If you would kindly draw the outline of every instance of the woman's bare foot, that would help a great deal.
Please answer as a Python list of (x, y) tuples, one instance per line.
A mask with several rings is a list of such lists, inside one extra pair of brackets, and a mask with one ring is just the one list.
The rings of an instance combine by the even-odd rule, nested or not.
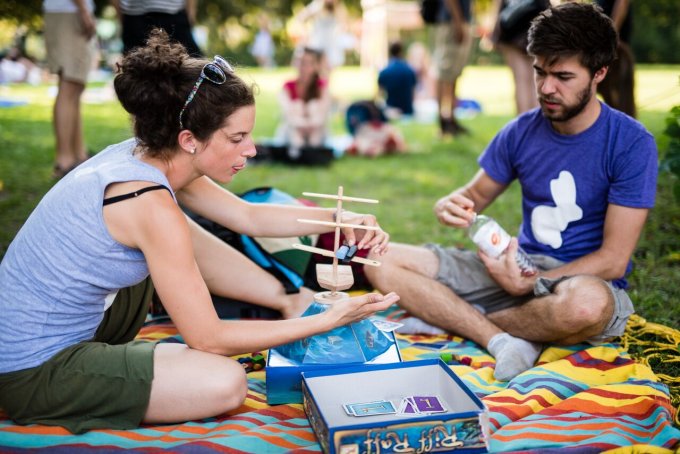
[(309, 306), (313, 303), (315, 292), (306, 287), (301, 287), (300, 292), (296, 294), (286, 295), (288, 302), (280, 311), (284, 319), (296, 318), (301, 316)]

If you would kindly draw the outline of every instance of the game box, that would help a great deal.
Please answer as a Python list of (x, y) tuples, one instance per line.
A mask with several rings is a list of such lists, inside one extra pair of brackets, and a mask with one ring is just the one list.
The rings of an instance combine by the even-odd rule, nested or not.
[[(269, 350), (266, 368), (266, 389), (267, 403), (271, 405), (294, 403), (303, 403), (301, 388), (302, 377), (300, 373), (322, 370), (347, 367), (351, 365), (360, 367), (364, 365), (395, 363), (401, 362), (401, 357), (396, 340), (392, 332), (380, 332), (384, 343), (382, 348), (384, 351), (371, 359), (360, 362), (352, 362), (340, 353), (341, 350), (347, 351), (346, 345), (334, 345), (339, 350), (335, 352), (313, 348), (313, 344), (307, 348), (313, 350), (315, 355), (326, 357), (327, 361), (317, 362), (308, 362), (291, 359), (290, 355), (283, 354), (290, 352), (274, 348)], [(350, 356), (355, 361), (361, 357)], [(329, 336), (332, 344), (334, 335)]]
[(478, 453), (487, 451), (488, 427), (488, 414), (484, 405), (444, 362), (437, 358), (393, 364), (368, 365), (302, 372), (302, 388), (305, 412), (324, 452), (328, 454), (357, 454), (411, 452), (445, 452)]

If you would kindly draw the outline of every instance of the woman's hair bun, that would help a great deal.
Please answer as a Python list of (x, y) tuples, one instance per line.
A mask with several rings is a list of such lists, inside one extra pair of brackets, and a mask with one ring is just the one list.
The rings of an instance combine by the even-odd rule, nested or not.
[(177, 93), (178, 87), (182, 85), (181, 81), (183, 76), (183, 64), (189, 57), (184, 47), (180, 44), (170, 40), (167, 33), (162, 29), (157, 28), (151, 31), (145, 46), (136, 48), (126, 55), (117, 66), (117, 75), (114, 86), (123, 107), (131, 114), (136, 116), (147, 109), (150, 105), (159, 108), (166, 106), (174, 100), (178, 103), (184, 95)]

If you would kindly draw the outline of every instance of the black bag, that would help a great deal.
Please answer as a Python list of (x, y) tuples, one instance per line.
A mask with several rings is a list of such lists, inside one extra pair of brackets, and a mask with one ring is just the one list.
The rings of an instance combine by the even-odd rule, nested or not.
[(257, 153), (256, 160), (261, 161), (271, 161), (289, 164), (307, 166), (329, 166), (334, 159), (334, 152), (332, 148), (321, 146), (304, 146), (299, 149), (297, 155), (292, 155), (288, 146), (282, 145), (276, 145), (256, 144)]
[(535, 17), (550, 6), (548, 0), (508, 0), (499, 13), (500, 40), (506, 42), (512, 41), (521, 35), (526, 35), (533, 19)]
[(420, 0), (420, 12), (424, 22), (427, 24), (437, 24), (439, 21), (440, 12), (443, 5), (443, 0)]

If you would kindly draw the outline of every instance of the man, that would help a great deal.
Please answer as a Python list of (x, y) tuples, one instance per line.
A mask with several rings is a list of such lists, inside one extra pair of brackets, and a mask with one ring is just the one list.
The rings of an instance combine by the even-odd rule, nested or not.
[(117, 12), (122, 28), (123, 53), (126, 54), (136, 47), (144, 46), (151, 30), (155, 28), (162, 28), (169, 34), (172, 39), (180, 42), (192, 57), (201, 57), (202, 53), (194, 39), (192, 32), (192, 27), (195, 22), (196, 12), (196, 0), (168, 0), (152, 2), (144, 0), (113, 0), (112, 3)]
[[(441, 224), (464, 229), (473, 221), (474, 213), (483, 211), (517, 178), (522, 188), (523, 222), (517, 239), (513, 238), (507, 251), (497, 259), (473, 252), (430, 245), (423, 247), (392, 245), (380, 268), (366, 268), (367, 277), (376, 288), (400, 293), (402, 306), (415, 316), (409, 328), (423, 332), (450, 332), (471, 339), (486, 348), (496, 359), (495, 378), (506, 381), (533, 366), (540, 352), (540, 343), (574, 344), (586, 341), (596, 344), (622, 334), (633, 307), (625, 292), (625, 276), (631, 269), (630, 259), (656, 194), (657, 154), (653, 137), (640, 123), (598, 101), (595, 94), (616, 54), (617, 36), (610, 19), (591, 4), (566, 3), (542, 12), (533, 22), (529, 35), (528, 51), (534, 59), (535, 81), (540, 107), (518, 117), (500, 131), (479, 159), (481, 168), (468, 183), (436, 202), (434, 210)], [(522, 276), (515, 260), (519, 243), (541, 269), (538, 275)]]
[(434, 60), (436, 65), (437, 97), (439, 112), (439, 123), (441, 135), (456, 135), (467, 132), (466, 128), (459, 124), (454, 114), (458, 99), (456, 95), (457, 82), (468, 60), (472, 44), (470, 25), (471, 17), (471, 9), (470, 0), (444, 0), (438, 22), (435, 26)]
[(84, 142), (80, 103), (96, 51), (94, 5), (92, 0), (43, 0), (45, 30), (45, 39), (48, 65), (51, 72), (58, 75), (58, 90), (53, 111), (53, 124), (56, 140), (56, 155), (53, 173), (54, 178), (60, 178), (88, 158), (87, 148)]
[(417, 77), (415, 72), (403, 58), (403, 48), (401, 42), (395, 41), (389, 45), (389, 55), (390, 59), (388, 65), (380, 71), (378, 78), (378, 84), (381, 90), (383, 90), (386, 96), (385, 104), (389, 107), (398, 110), (401, 115), (406, 115), (411, 116), (414, 112), (413, 104), (415, 88), (417, 84)]
[(598, 91), (608, 105), (635, 118), (636, 114), (636, 108), (634, 94), (634, 59), (631, 47), (631, 38), (633, 26), (633, 11), (630, 4), (630, 0), (595, 0), (596, 4), (602, 8), (604, 13), (611, 17), (619, 36), (618, 58), (612, 64), (604, 81), (598, 87)]

